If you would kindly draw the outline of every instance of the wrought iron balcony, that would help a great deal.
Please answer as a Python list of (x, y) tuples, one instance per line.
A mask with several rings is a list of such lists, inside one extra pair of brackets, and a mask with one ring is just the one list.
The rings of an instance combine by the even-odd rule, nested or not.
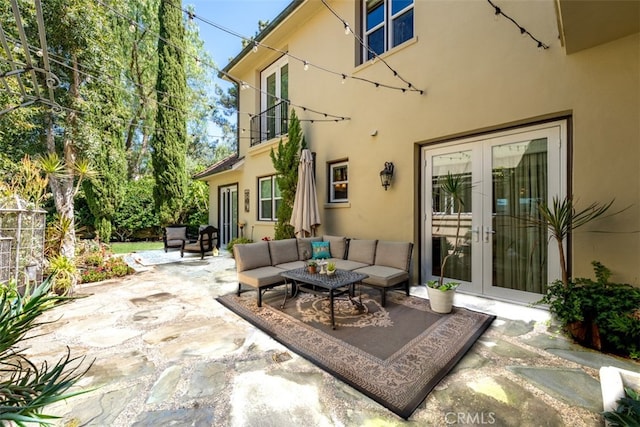
[(250, 145), (254, 146), (268, 140), (288, 133), (288, 113), (289, 105), (288, 101), (283, 101), (257, 115), (253, 116), (250, 123), (250, 136), (251, 140)]

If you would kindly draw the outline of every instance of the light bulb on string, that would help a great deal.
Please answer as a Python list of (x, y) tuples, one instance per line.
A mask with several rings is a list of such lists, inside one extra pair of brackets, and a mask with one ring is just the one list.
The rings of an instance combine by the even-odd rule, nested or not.
[(136, 25), (135, 27), (134, 23), (131, 23), (129, 27), (129, 31), (132, 33), (134, 33), (136, 30)]
[(342, 74), (342, 77), (341, 84), (345, 84), (346, 79), (346, 75), (344, 74)]
[(40, 49), (36, 51), (36, 55), (39, 57), (43, 57), (43, 51), (44, 50)]
[(344, 25), (344, 29), (345, 35), (348, 35), (351, 31), (350, 27), (349, 27), (348, 23), (345, 22)]
[(13, 49), (14, 54), (15, 53), (19, 53), (21, 50), (21, 45), (20, 43), (16, 43)]
[(306, 61), (304, 61), (303, 64), (304, 64), (303, 67), (304, 71), (308, 71), (309, 67), (309, 63)]
[(256, 42), (254, 42), (253, 47), (252, 49), (253, 53), (257, 53), (258, 49), (258, 43)]
[(496, 22), (499, 18), (501, 13), (501, 9), (500, 8), (496, 6), (495, 8), (495, 12), (494, 19)]
[(525, 38), (527, 36), (527, 32), (523, 27), (519, 27), (520, 32), (522, 37)]

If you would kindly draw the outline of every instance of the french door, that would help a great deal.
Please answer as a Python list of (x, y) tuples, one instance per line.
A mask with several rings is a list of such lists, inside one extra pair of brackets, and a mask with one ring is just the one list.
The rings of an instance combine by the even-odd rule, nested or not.
[(219, 204), (220, 210), (219, 214), (220, 220), (219, 222), (220, 226), (219, 233), (221, 246), (225, 246), (232, 240), (238, 236), (238, 192), (237, 185), (228, 185), (230, 186), (219, 187)]
[(288, 115), (288, 58), (285, 56), (277, 61), (261, 72), (261, 106), (263, 114), (261, 122), (261, 131), (264, 137), (260, 140), (267, 140), (278, 136), (287, 133), (288, 129), (287, 121)]
[[(444, 275), (448, 280), (460, 282), (460, 291), (524, 302), (532, 302), (539, 299), (546, 284), (560, 277), (559, 258), (556, 247), (550, 240), (545, 226), (534, 226), (530, 218), (537, 218), (537, 206), (540, 201), (550, 202), (554, 196), (564, 197), (566, 193), (566, 121), (560, 121), (471, 138), (462, 139), (440, 145), (436, 148), (424, 147), (423, 152), (424, 236), (422, 244), (422, 276), (426, 280), (436, 280), (440, 275), (441, 260), (449, 253)], [(463, 185), (463, 203), (460, 214), (439, 184), (449, 174), (461, 178)]]

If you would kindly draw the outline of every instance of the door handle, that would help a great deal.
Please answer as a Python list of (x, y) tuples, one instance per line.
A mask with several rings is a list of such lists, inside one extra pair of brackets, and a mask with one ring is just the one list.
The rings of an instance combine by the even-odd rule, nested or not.
[(493, 234), (495, 234), (495, 231), (490, 227), (485, 227), (485, 236), (484, 240), (486, 244), (487, 243), (490, 241), (490, 236)]

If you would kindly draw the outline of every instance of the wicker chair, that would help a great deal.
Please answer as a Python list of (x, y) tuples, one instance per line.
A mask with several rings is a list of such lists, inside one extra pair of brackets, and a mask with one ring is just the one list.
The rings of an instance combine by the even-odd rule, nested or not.
[(218, 233), (218, 229), (210, 225), (208, 226), (201, 226), (200, 229), (197, 242), (185, 244), (181, 247), (181, 257), (183, 257), (185, 252), (200, 253), (202, 260), (204, 257), (205, 253), (214, 251), (214, 248), (219, 249)]

